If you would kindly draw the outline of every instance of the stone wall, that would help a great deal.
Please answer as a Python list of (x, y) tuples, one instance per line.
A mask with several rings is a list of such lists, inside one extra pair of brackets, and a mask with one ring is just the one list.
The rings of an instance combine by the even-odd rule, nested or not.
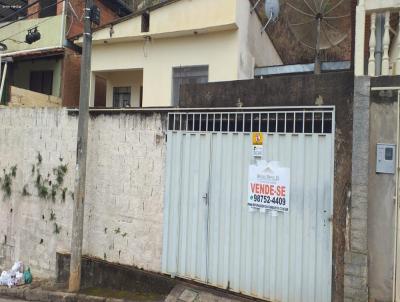
[[(165, 116), (158, 113), (145, 113), (108, 114), (91, 115), (89, 133), (88, 167), (85, 211), (84, 254), (152, 271), (159, 272), (161, 267), (164, 176), (166, 147), (165, 138)], [(69, 252), (70, 247), (76, 143), (77, 117), (69, 113), (64, 109), (0, 109), (0, 169), (10, 173), (12, 165), (17, 165), (16, 175), (13, 179), (11, 196), (7, 197), (4, 189), (0, 189), (0, 268), (7, 268), (14, 260), (21, 260), (31, 267), (33, 274), (37, 277), (56, 277), (56, 252)], [(51, 196), (51, 186), (57, 183), (53, 169), (67, 164), (68, 169), (63, 183), (53, 201), (51, 197), (45, 198), (39, 197), (37, 187), (47, 187)], [(35, 185), (39, 174), (44, 179), (50, 178), (52, 183), (45, 182), (40, 186)], [(24, 186), (29, 195), (23, 194)], [(65, 187), (65, 201), (62, 192)], [(42, 159), (39, 164), (38, 153)]]

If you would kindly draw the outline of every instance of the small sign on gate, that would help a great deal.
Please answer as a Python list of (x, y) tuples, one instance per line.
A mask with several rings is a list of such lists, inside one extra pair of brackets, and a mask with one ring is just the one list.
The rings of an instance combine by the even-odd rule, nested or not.
[(252, 153), (253, 157), (262, 157), (263, 153), (263, 138), (264, 140), (263, 133), (261, 132), (256, 132), (252, 133)]
[(254, 209), (264, 209), (270, 211), (289, 212), (289, 205), (290, 197), (289, 199), (290, 185), (290, 168), (285, 168), (280, 166), (279, 162), (274, 161), (270, 162), (262, 161), (258, 161), (257, 164), (251, 165), (249, 167), (248, 192), (248, 206)]

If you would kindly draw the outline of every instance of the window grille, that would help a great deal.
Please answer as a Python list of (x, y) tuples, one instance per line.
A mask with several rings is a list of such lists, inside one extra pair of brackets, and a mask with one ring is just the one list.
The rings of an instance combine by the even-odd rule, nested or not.
[(334, 122), (334, 114), (331, 108), (326, 110), (273, 111), (253, 112), (179, 112), (169, 113), (168, 122), (168, 131), (203, 132), (242, 132), (290, 133), (318, 133), (325, 134), (333, 132)]

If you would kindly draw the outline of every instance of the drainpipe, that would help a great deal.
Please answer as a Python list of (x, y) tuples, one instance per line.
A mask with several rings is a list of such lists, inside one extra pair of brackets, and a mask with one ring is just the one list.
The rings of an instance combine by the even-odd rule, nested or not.
[(68, 0), (64, 0), (66, 1), (63, 1), (62, 16), (61, 24), (60, 35), (60, 47), (62, 48), (64, 46), (66, 38), (65, 27), (66, 29), (66, 4), (68, 4)]
[[(0, 92), (0, 102), (1, 102), (3, 94), (4, 87), (6, 75), (7, 72), (8, 62), (6, 62), (5, 65), (2, 75), (1, 79)], [(0, 63), (1, 61), (1, 55), (0, 57)]]
[(383, 46), (383, 42), (384, 24), (385, 20), (384, 18), (384, 14), (380, 13), (376, 15), (376, 28), (375, 32), (376, 40), (375, 61), (375, 65), (376, 75), (381, 75), (382, 66)]
[[(0, 51), (0, 79), (2, 79), (2, 54)], [(1, 105), (2, 97), (2, 91), (0, 94), (0, 103)]]

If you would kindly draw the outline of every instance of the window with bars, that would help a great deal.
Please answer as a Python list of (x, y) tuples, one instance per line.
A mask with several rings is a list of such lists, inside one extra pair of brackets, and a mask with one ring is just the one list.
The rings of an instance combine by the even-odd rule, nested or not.
[(181, 85), (188, 84), (208, 83), (209, 66), (205, 65), (203, 66), (195, 66), (177, 67), (173, 68), (173, 87), (172, 96), (173, 106), (179, 106), (179, 99), (180, 89)]
[(333, 117), (334, 119), (333, 111), (290, 111), (268, 112), (246, 112), (242, 113), (232, 112), (218, 112), (213, 113), (205, 112), (175, 113), (169, 113), (168, 130), (173, 131), (206, 132), (255, 132), (278, 133), (332, 133), (334, 125)]
[(119, 108), (130, 107), (131, 105), (131, 87), (114, 87), (113, 90), (113, 107), (115, 108)]

